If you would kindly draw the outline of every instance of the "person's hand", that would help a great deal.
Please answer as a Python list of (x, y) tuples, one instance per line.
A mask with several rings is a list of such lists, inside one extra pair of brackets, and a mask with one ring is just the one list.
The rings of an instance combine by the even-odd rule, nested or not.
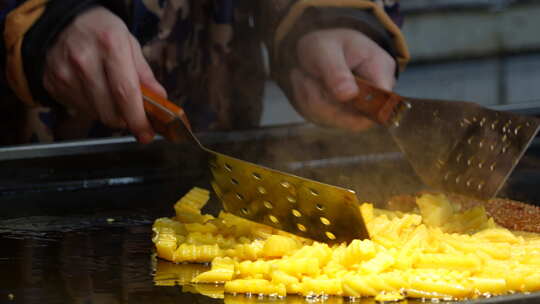
[(363, 116), (348, 102), (357, 95), (359, 89), (355, 81), (353, 73), (361, 77), (382, 89), (391, 90), (395, 83), (395, 60), (381, 47), (361, 32), (349, 29), (330, 29), (314, 31), (305, 35), (297, 42), (297, 56), (299, 63), (299, 68), (293, 69), (290, 76), (294, 95), (296, 109), (307, 119), (319, 124), (353, 130), (361, 130), (371, 126), (372, 122)]
[(85, 112), (89, 115), (98, 118), (106, 125), (112, 128), (128, 128), (142, 144), (150, 142), (154, 136), (154, 132), (145, 114), (142, 97), (140, 90), (140, 83), (166, 97), (166, 92), (154, 77), (153, 73), (142, 55), (140, 46), (120, 18), (105, 8), (97, 7), (89, 10), (80, 15), (60, 33), (57, 40), (48, 52), (44, 69), (43, 85), (50, 95), (59, 102)]

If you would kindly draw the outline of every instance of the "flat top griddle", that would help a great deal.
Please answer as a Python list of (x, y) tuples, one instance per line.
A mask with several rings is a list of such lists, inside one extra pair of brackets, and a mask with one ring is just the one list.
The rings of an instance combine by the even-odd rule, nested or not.
[[(298, 296), (282, 299), (260, 299), (256, 297), (248, 298), (242, 295), (226, 295), (226, 299), (213, 299), (202, 295), (185, 292), (178, 286), (155, 286), (153, 279), (154, 263), (151, 256), (153, 245), (150, 240), (152, 218), (143, 216), (137, 213), (120, 215), (113, 213), (102, 213), (91, 216), (51, 217), (33, 217), (0, 221), (0, 245), (3, 250), (0, 253), (0, 303), (153, 303), (227, 303), (229, 299), (242, 303), (265, 303), (284, 304), (292, 302), (298, 303)], [(540, 292), (531, 294), (520, 294), (470, 301), (463, 301), (457, 303), (491, 303), (526, 304), (540, 302)], [(342, 303), (337, 298), (326, 303)], [(107, 222), (106, 218), (115, 218), (114, 223)], [(422, 303), (410, 300), (406, 303)], [(372, 303), (367, 299), (363, 303)]]
[[(187, 146), (172, 146), (162, 141), (143, 148), (126, 138), (48, 145), (11, 147), (0, 149), (0, 277), (0, 303), (224, 303), (224, 299), (215, 299), (183, 291), (180, 287), (155, 286), (153, 280), (153, 249), (151, 227), (154, 218), (173, 215), (172, 204), (193, 186), (209, 187), (197, 155)], [(242, 157), (304, 176), (336, 183), (356, 189), (361, 200), (377, 202), (387, 198), (369, 190), (384, 184), (389, 189), (388, 196), (422, 190), (422, 185), (397, 149), (377, 130), (361, 134), (344, 134), (337, 131), (323, 131), (307, 126), (292, 126), (251, 132), (201, 136), (204, 141), (218, 151)], [(540, 202), (540, 196), (536, 186), (540, 180), (540, 142), (534, 142), (522, 161), (510, 178), (508, 186), (503, 192), (507, 197), (527, 202)], [(540, 293), (512, 295), (479, 300), (465, 303), (540, 303)], [(239, 300), (243, 303), (287, 303), (288, 300), (260, 300), (226, 296), (231, 300)], [(215, 201), (203, 211), (215, 214), (219, 210)]]

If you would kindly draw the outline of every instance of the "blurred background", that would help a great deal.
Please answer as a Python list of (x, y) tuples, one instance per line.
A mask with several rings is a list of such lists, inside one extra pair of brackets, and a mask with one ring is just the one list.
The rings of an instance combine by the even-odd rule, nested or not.
[[(510, 107), (540, 107), (540, 22), (540, 1), (530, 0), (402, 0), (401, 5), (405, 20), (403, 29), (411, 54), (411, 61), (404, 73), (400, 75), (396, 91), (404, 96), (473, 101), (491, 107), (502, 109)], [(262, 123), (266, 126), (304, 121), (301, 117), (294, 111), (278, 88), (269, 81)]]

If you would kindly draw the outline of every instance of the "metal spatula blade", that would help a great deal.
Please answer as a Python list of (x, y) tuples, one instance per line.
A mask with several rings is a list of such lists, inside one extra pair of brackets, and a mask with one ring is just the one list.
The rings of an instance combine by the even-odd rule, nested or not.
[(444, 192), (452, 192), (486, 200), (496, 195), (516, 165), (539, 130), (540, 120), (534, 118), (511, 113), (491, 110), (470, 102), (460, 102), (406, 98), (393, 93), (375, 88), (364, 81), (357, 80), (363, 91), (356, 101), (357, 107), (376, 121), (385, 125), (419, 176), (427, 185)]
[(187, 118), (181, 108), (143, 87), (144, 107), (154, 129), (171, 141), (180, 142), (188, 141), (201, 149), (207, 157), (212, 175), (211, 185), (226, 211), (241, 217), (304, 237), (331, 244), (335, 243), (348, 242), (354, 239), (367, 239), (369, 235), (359, 208), (358, 199), (354, 191), (318, 182), (264, 167), (219, 153), (204, 147), (191, 131)]
[(347, 242), (353, 239), (364, 239), (369, 237), (360, 212), (358, 199), (354, 191), (318, 182), (267, 168), (221, 154), (213, 152), (213, 156), (210, 162), (213, 177), (212, 185), (215, 192), (222, 202), (226, 211), (253, 221), (261, 223), (301, 236), (328, 243), (336, 243)]
[(538, 119), (505, 112), (494, 111), (469, 102), (454, 102), (431, 100), (416, 100), (407, 98), (404, 102), (408, 105), (403, 109), (399, 119), (390, 124), (388, 129), (417, 172), (427, 185), (445, 192), (453, 192), (483, 199), (490, 199), (496, 195), (520, 159), (539, 129), (540, 124)]

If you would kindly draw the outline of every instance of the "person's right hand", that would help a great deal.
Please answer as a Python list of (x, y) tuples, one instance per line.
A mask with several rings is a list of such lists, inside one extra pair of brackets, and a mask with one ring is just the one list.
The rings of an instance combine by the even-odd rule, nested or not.
[(121, 19), (108, 10), (102, 7), (95, 7), (81, 14), (59, 34), (58, 39), (48, 51), (44, 71), (43, 85), (50, 95), (59, 102), (86, 112), (90, 115), (99, 119), (106, 125), (112, 128), (128, 128), (137, 138), (141, 143), (148, 143), (154, 138), (154, 132), (145, 114), (140, 87), (140, 83), (166, 97), (166, 91), (157, 81), (142, 54), (140, 45), (131, 34)]

